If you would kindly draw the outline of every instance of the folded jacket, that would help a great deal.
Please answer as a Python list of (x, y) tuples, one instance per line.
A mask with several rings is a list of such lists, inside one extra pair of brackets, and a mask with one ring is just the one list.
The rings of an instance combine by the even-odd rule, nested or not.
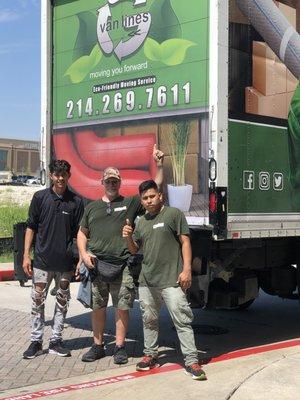
[(86, 267), (84, 263), (81, 263), (79, 270), (80, 283), (77, 295), (77, 300), (81, 302), (85, 308), (92, 308), (92, 283), (96, 277), (97, 275), (97, 271), (98, 270), (94, 269), (91, 270)]

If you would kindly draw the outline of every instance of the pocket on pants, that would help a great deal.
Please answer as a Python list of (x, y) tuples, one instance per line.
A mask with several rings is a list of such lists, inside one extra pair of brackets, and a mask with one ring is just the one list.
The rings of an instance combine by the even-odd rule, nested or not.
[(179, 302), (178, 307), (178, 311), (180, 315), (180, 319), (185, 323), (190, 323), (193, 321), (194, 317), (192, 310), (188, 302), (184, 293), (182, 291), (182, 296)]

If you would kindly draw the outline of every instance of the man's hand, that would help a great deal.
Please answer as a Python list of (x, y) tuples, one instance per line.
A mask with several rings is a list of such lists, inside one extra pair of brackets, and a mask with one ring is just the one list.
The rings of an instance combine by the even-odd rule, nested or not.
[(82, 262), (82, 258), (81, 260), (80, 258), (76, 266), (75, 273), (75, 280), (78, 281), (80, 280), (80, 266)]
[(127, 238), (132, 236), (133, 232), (133, 228), (132, 227), (129, 219), (126, 219), (126, 223), (123, 228), (122, 233), (123, 238)]
[(86, 252), (87, 253), (81, 254), (81, 260), (85, 265), (88, 269), (94, 269), (95, 267), (95, 259), (96, 257)]
[(183, 271), (179, 274), (177, 282), (181, 287), (184, 292), (186, 292), (186, 290), (190, 288), (192, 280), (191, 277), (191, 271)]
[(157, 165), (157, 166), (161, 166), (163, 163), (164, 158), (164, 154), (161, 150), (157, 149), (156, 144), (154, 144), (153, 149), (153, 157)]
[(32, 275), (32, 263), (31, 259), (29, 255), (28, 256), (24, 255), (23, 260), (23, 264), (22, 266), (25, 273), (28, 277), (31, 277)]

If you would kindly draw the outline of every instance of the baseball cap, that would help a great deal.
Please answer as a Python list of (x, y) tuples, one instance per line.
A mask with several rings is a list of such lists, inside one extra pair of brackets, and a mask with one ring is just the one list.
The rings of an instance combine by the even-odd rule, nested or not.
[(114, 178), (120, 180), (121, 180), (120, 173), (118, 169), (114, 167), (107, 167), (103, 172), (103, 181), (104, 181), (110, 178)]

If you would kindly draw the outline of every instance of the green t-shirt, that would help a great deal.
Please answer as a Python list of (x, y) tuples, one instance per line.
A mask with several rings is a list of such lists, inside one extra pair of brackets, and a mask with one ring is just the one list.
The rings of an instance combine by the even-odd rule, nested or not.
[(177, 279), (182, 270), (182, 263), (181, 244), (179, 240), (179, 235), (189, 235), (189, 228), (185, 217), (183, 213), (175, 208), (165, 206), (160, 213), (154, 216), (147, 214), (141, 217), (134, 232), (133, 239), (141, 246), (144, 257), (139, 281), (141, 285), (146, 285), (152, 287), (164, 288), (176, 286)]
[(89, 230), (88, 250), (104, 261), (119, 264), (126, 260), (130, 254), (127, 248), (126, 243), (122, 235), (122, 230), (127, 218), (133, 223), (136, 217), (142, 213), (143, 209), (138, 196), (127, 197), (120, 196), (110, 203), (111, 214), (107, 213), (108, 204), (101, 199), (89, 203), (85, 209), (80, 226)]

